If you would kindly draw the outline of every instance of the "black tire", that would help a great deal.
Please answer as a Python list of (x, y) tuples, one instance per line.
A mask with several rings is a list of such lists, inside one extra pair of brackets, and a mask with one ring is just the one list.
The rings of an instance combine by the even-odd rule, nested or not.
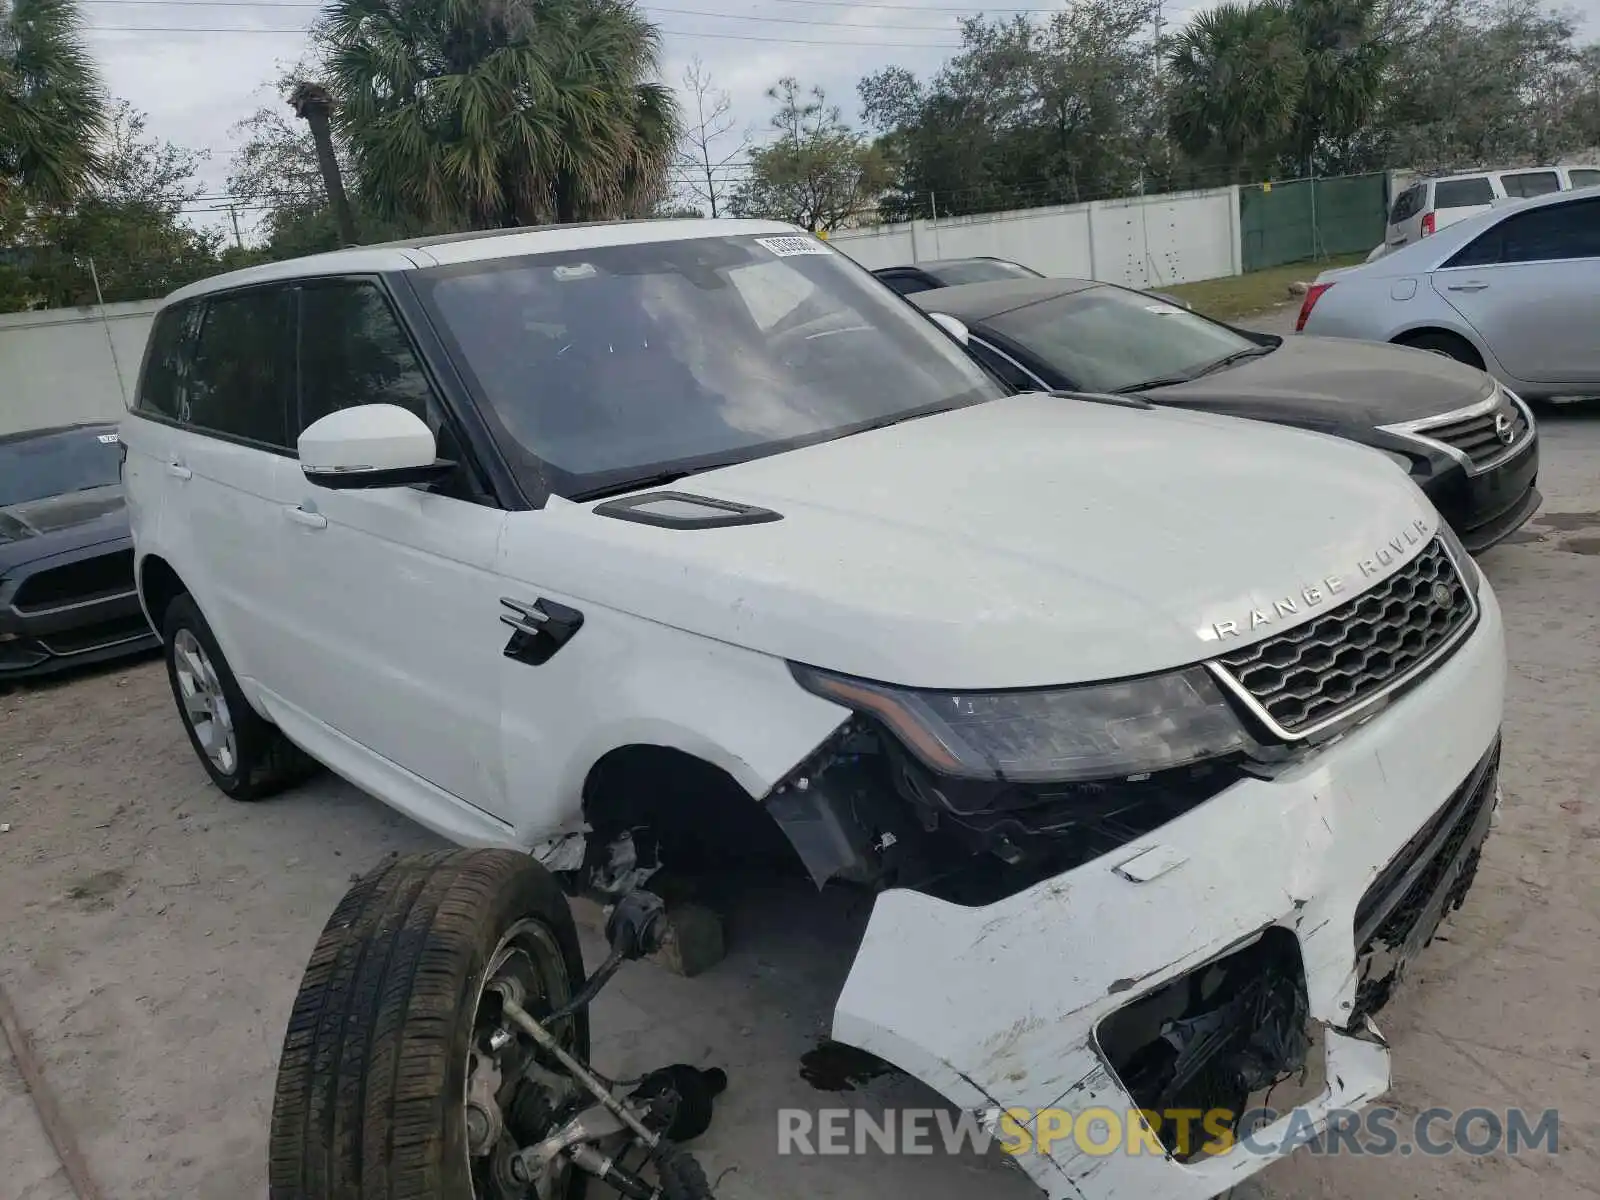
[(712, 1189), (701, 1165), (689, 1152), (674, 1146), (658, 1154), (656, 1161), (658, 1180), (662, 1189), (664, 1200), (714, 1200)]
[[(216, 786), (231, 798), (242, 801), (260, 800), (303, 780), (316, 771), (316, 763), (249, 705), (210, 628), (188, 593), (177, 596), (168, 606), (163, 620), (162, 641), (168, 676), (180, 717), (196, 755)], [(199, 643), (225, 699), (233, 730), (234, 750), (230, 763), (214, 761), (186, 708), (177, 648), (186, 633)]]
[[(477, 1002), (491, 958), (506, 932), (523, 921), (537, 922), (553, 939), (570, 994), (583, 984), (583, 965), (572, 915), (553, 876), (532, 858), (510, 850), (447, 851), (391, 860), (352, 885), (331, 916), (305, 970), (288, 1025), (279, 1065), (269, 1140), (270, 1200), (472, 1200), (463, 1099)], [(589, 1053), (589, 1019), (583, 1010), (565, 1027), (569, 1050), (585, 1060)], [(587, 1177), (573, 1169), (564, 1200), (578, 1200)]]
[(1454, 334), (1444, 331), (1424, 331), (1397, 339), (1398, 344), (1433, 352), (1480, 369), (1484, 366), (1483, 360), (1475, 348), (1466, 340)]

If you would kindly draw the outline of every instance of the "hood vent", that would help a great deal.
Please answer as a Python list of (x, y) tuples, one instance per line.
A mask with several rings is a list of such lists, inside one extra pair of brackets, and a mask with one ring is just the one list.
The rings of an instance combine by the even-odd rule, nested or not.
[(781, 520), (782, 514), (763, 508), (675, 491), (657, 491), (608, 501), (592, 510), (595, 514), (648, 525), (674, 529), (704, 529), (757, 524)]

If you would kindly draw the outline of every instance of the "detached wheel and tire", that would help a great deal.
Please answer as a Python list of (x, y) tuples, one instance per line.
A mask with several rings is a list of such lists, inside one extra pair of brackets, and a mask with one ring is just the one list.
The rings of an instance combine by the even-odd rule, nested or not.
[[(540, 1090), (487, 1054), (499, 1025), (497, 981), (514, 981), (526, 1010), (540, 1020), (583, 985), (584, 969), (571, 912), (554, 877), (529, 856), (511, 850), (447, 851), (392, 860), (355, 883), (332, 914), (306, 968), (288, 1026), (279, 1067), (270, 1134), (270, 1200), (505, 1200), (530, 1194), (526, 1181), (513, 1177), (508, 1156), (537, 1127), (548, 1127), (552, 1116)], [(586, 1061), (590, 1049), (586, 1009), (551, 1027), (565, 1050)], [(568, 1165), (552, 1191), (560, 1200), (579, 1200), (588, 1177)], [(469, 1080), (487, 1064), (495, 1068), (487, 1106)]]
[(233, 799), (248, 801), (259, 800), (302, 780), (313, 772), (316, 764), (249, 705), (210, 628), (190, 595), (184, 593), (171, 602), (164, 616), (162, 633), (168, 676), (179, 713), (197, 756), (217, 787)]

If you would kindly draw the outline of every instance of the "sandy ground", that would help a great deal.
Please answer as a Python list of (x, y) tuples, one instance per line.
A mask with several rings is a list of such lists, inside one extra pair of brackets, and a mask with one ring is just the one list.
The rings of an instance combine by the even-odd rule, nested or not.
[[(265, 1194), (265, 1142), (276, 1056), (299, 974), (324, 921), (351, 878), (387, 854), (435, 846), (433, 836), (329, 776), (263, 805), (233, 805), (209, 787), (180, 730), (159, 664), (146, 662), (0, 695), (0, 885), (0, 974), (107, 1197), (254, 1197)], [(1593, 1059), (1600, 1008), (1600, 722), (1600, 406), (1551, 416), (1544, 425), (1546, 510), (1520, 537), (1483, 560), (1507, 612), (1513, 670), (1506, 728), (1505, 809), (1474, 891), (1381, 1018), (1395, 1048), (1394, 1102), (1409, 1112), (1433, 1106), (1560, 1109), (1560, 1154), (1522, 1157), (1314, 1158), (1305, 1152), (1266, 1171), (1261, 1183), (1277, 1200), (1500, 1200), (1511, 1192), (1535, 1191), (1545, 1200), (1600, 1196), (1600, 1068)], [(1011, 1199), (1038, 1194), (1001, 1164), (928, 1159), (778, 1159), (773, 1110), (786, 1103), (811, 1108), (836, 1102), (800, 1079), (797, 1061), (826, 1028), (828, 1007), (847, 966), (841, 935), (862, 918), (846, 904), (807, 904), (797, 926), (793, 895), (755, 887), (730, 919), (731, 957), (699, 980), (680, 980), (650, 965), (627, 969), (596, 1006), (596, 1054), (601, 1067), (622, 1073), (676, 1059), (726, 1066), (734, 1083), (712, 1132), (696, 1147), (727, 1200), (887, 1197)], [(0, 1053), (0, 1195), (12, 1200), (66, 1200), (70, 1195), (13, 1067)], [(890, 1077), (845, 1098), (871, 1107), (929, 1102), (918, 1085)]]

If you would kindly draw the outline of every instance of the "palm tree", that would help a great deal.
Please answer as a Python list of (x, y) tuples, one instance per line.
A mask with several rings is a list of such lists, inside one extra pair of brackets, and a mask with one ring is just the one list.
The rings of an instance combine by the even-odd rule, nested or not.
[(1194, 159), (1228, 166), (1245, 177), (1261, 177), (1276, 159), (1292, 133), (1306, 74), (1305, 62), (1292, 25), (1282, 7), (1272, 2), (1238, 4), (1228, 1), (1194, 17), (1174, 38), (1169, 60), (1169, 130), (1175, 142)]
[(647, 213), (663, 195), (680, 128), (672, 92), (656, 81), (660, 32), (627, 0), (333, 0), (319, 29), (327, 48), (328, 82), (335, 101), (334, 128), (348, 146), (362, 198), (379, 211), (432, 226), (488, 228), (540, 222), (610, 218)]
[(96, 166), (96, 145), (105, 127), (105, 100), (98, 72), (80, 37), (78, 12), (72, 0), (0, 0), (0, 200), (15, 188), (34, 200), (56, 203), (71, 201), (93, 174)]

